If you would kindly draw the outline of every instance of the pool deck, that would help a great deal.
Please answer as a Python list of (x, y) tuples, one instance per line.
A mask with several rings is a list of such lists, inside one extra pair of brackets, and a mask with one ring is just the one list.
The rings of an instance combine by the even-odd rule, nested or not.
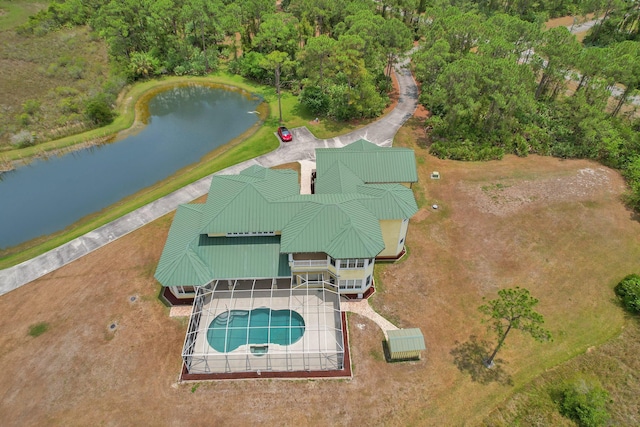
[[(376, 323), (380, 328), (385, 336), (385, 339), (388, 339), (387, 332), (389, 330), (398, 330), (399, 328), (373, 310), (373, 308), (369, 305), (368, 300), (349, 300), (343, 299), (341, 303), (341, 310), (344, 312), (352, 312), (367, 318)], [(170, 317), (181, 317), (190, 316), (192, 311), (192, 306), (175, 306), (170, 308)]]

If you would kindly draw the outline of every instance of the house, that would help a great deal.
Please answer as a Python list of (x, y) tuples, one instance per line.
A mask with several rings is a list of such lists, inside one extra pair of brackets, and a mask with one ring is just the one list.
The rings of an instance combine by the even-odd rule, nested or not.
[(382, 148), (363, 139), (342, 148), (316, 150), (315, 194), (300, 194), (297, 172), (252, 166), (235, 175), (214, 175), (205, 203), (181, 205), (177, 211), (155, 274), (164, 289), (162, 295), (172, 305), (186, 303), (194, 305), (183, 353), (185, 374), (250, 372), (255, 375), (278, 371), (339, 371), (344, 369), (345, 345), (344, 317), (340, 310), (340, 297), (363, 298), (373, 291), (373, 271), (376, 259), (395, 259), (403, 254), (409, 220), (418, 210), (411, 188), (417, 177), (414, 152), (404, 148)]

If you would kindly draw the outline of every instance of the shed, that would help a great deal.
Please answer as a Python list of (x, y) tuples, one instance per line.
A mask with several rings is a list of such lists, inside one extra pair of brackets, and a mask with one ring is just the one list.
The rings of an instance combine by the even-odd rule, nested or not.
[(410, 328), (408, 329), (390, 330), (386, 331), (388, 338), (388, 347), (390, 360), (419, 359), (421, 352), (426, 349), (423, 334), (419, 328)]

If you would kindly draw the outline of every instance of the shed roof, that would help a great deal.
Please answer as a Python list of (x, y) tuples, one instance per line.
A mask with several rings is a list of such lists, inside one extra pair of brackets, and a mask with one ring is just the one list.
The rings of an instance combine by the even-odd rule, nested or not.
[(426, 349), (423, 334), (419, 328), (408, 328), (410, 329), (387, 330), (389, 348), (392, 358), (394, 353), (421, 351)]

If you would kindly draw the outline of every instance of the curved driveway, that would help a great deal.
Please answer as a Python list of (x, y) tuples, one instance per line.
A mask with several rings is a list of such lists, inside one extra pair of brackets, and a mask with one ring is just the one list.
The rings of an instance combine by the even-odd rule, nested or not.
[[(212, 176), (207, 176), (97, 229), (77, 238), (46, 253), (17, 265), (0, 271), (0, 296), (59, 268), (137, 229), (174, 210), (181, 204), (190, 202), (208, 192)], [(417, 86), (405, 63), (396, 66), (396, 74), (400, 88), (400, 97), (395, 109), (377, 121), (353, 132), (326, 140), (320, 140), (314, 137), (306, 127), (292, 129), (295, 143), (281, 144), (278, 149), (265, 155), (240, 163), (216, 173), (217, 174), (235, 174), (251, 165), (258, 164), (265, 167), (270, 167), (285, 163), (315, 159), (315, 148), (330, 147), (341, 147), (362, 138), (382, 146), (391, 146), (394, 135), (406, 120), (412, 116), (417, 106), (418, 94)]]

